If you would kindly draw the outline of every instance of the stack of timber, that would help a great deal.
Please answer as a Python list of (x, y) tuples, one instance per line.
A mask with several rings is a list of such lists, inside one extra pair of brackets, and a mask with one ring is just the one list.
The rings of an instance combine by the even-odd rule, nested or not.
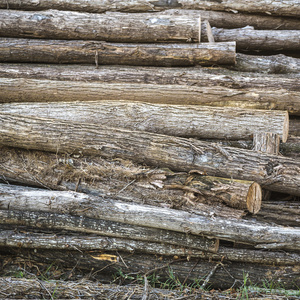
[[(162, 1), (139, 0), (129, 1), (88, 1), (0, 0), (0, 257), (3, 262), (0, 277), (21, 272), (30, 279), (0, 278), (0, 286), (7, 286), (6, 297), (43, 295), (52, 299), (55, 292), (66, 297), (74, 297), (74, 285), (59, 280), (90, 279), (84, 283), (74, 282), (80, 291), (94, 297), (130, 297), (134, 299), (182, 298), (186, 296), (215, 297), (209, 292), (187, 288), (183, 292), (162, 290), (149, 286), (149, 276), (155, 276), (162, 286), (171, 279), (182, 287), (191, 287), (197, 282), (200, 287), (218, 289), (238, 288), (245, 283), (245, 277), (258, 286), (265, 282), (278, 282), (287, 289), (297, 289), (300, 285), (300, 116), (300, 6), (298, 1), (194, 1), (190, 0)], [(58, 281), (53, 284), (31, 279), (46, 273)], [(142, 278), (144, 287), (105, 285), (111, 283), (139, 283)]]

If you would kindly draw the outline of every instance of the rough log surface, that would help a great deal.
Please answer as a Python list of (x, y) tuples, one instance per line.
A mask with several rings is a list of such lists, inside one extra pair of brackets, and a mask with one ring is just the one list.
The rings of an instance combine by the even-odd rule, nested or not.
[(300, 136), (300, 118), (296, 117), (292, 117), (290, 120), (290, 134), (296, 136)]
[(216, 106), (231, 106), (245, 108), (287, 110), (291, 113), (300, 114), (300, 95), (299, 76), (295, 74), (289, 76), (246, 73), (231, 71), (222, 69), (194, 68), (171, 68), (102, 66), (97, 69), (91, 66), (84, 67), (73, 65), (55, 65), (51, 66), (26, 64), (0, 64), (0, 102), (24, 102), (33, 101), (38, 102), (65, 101), (120, 100), (141, 101), (154, 103), (177, 104), (190, 104)]
[(175, 136), (204, 138), (229, 139), (233, 140), (242, 139), (251, 139), (257, 134), (268, 132), (275, 134), (285, 143), (288, 137), (289, 119), (288, 113), (284, 111), (277, 111), (255, 110), (235, 108), (225, 108), (198, 106), (173, 105), (155, 104), (120, 101), (87, 101), (81, 102), (38, 103), (34, 102), (24, 103), (12, 103), (0, 104), (0, 108), (2, 112), (15, 114), (37, 116), (44, 118), (51, 118), (86, 123), (91, 123), (120, 128), (158, 133)]
[[(7, 37), (23, 37), (55, 39), (75, 39), (94, 40), (112, 42), (137, 42), (141, 43), (166, 42), (195, 42), (199, 40), (199, 31), (198, 18), (190, 18), (190, 16), (170, 14), (130, 14), (118, 13), (94, 14), (74, 12), (67, 12), (52, 10), (37, 12), (32, 12), (12, 10), (0, 10), (0, 35)], [(299, 47), (300, 37), (299, 30), (255, 30), (250, 26), (239, 29), (223, 29), (213, 28), (212, 32), (216, 42), (221, 42), (235, 41), (238, 50), (245, 50), (298, 51)], [(205, 21), (202, 27), (201, 41), (207, 41)]]
[(259, 151), (270, 154), (278, 155), (279, 153), (280, 140), (280, 136), (275, 133), (265, 132), (261, 132), (259, 133), (255, 133), (253, 139), (253, 150), (255, 151)]
[(149, 66), (182, 66), (235, 64), (235, 42), (218, 43), (212, 44), (208, 43), (194, 44), (127, 44), (77, 40), (47, 40), (2, 38), (0, 45), (0, 61), (6, 62), (45, 63), (74, 63), (104, 65), (126, 65)]
[(238, 1), (231, 0), (219, 1), (203, 1), (183, 0), (160, 1), (144, 0), (133, 0), (129, 1), (119, 0), (113, 2), (109, 1), (91, 1), (81, 0), (77, 1), (67, 0), (59, 0), (51, 1), (51, 6), (47, 0), (22, 0), (22, 2), (15, 0), (0, 0), (0, 7), (5, 9), (40, 10), (51, 8), (66, 10), (84, 11), (101, 13), (108, 11), (140, 12), (168, 10), (169, 9), (192, 9), (203, 10), (228, 11), (234, 13), (240, 12), (253, 13), (281, 16), (300, 16), (299, 1), (288, 0), (283, 2), (278, 0), (270, 2), (263, 0), (252, 2), (246, 0)]
[(253, 151), (229, 147), (223, 147), (217, 144), (190, 139), (169, 136), (139, 131), (132, 131), (102, 126), (95, 124), (87, 124), (26, 116), (24, 117), (18, 115), (2, 113), (0, 119), (0, 144), (8, 146), (47, 151), (57, 153), (64, 153), (80, 155), (101, 156), (107, 158), (119, 158), (132, 160), (139, 163), (168, 168), (178, 171), (189, 171), (195, 169), (207, 173), (207, 175), (246, 180), (255, 181), (265, 188), (276, 191), (289, 193), (295, 195), (300, 195), (300, 162), (295, 160), (278, 156), (265, 154)]
[(168, 209), (146, 205), (142, 205), (120, 201), (102, 197), (94, 197), (80, 193), (70, 192), (50, 191), (39, 189), (12, 186), (1, 184), (0, 189), (0, 208), (4, 210), (22, 210), (61, 213), (106, 220), (128, 224), (163, 229), (193, 234), (248, 244), (255, 246), (256, 248), (298, 250), (300, 249), (300, 229), (278, 226), (271, 226), (267, 224), (242, 220), (231, 219), (218, 217), (206, 217), (172, 209)]

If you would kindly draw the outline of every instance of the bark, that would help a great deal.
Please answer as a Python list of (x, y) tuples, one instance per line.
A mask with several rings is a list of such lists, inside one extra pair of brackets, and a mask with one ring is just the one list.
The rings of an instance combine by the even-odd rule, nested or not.
[(6, 230), (3, 227), (0, 234), (0, 247), (12, 247), (36, 249), (70, 250), (89, 251), (93, 250), (102, 251), (118, 251), (134, 253), (154, 254), (168, 256), (181, 256), (205, 259), (211, 261), (220, 261), (227, 262), (231, 261), (238, 262), (277, 265), (300, 265), (300, 255), (295, 253), (280, 252), (256, 250), (231, 248), (222, 246), (218, 251), (215, 248), (213, 252), (203, 251), (187, 247), (185, 244), (178, 246), (171, 245), (164, 243), (156, 243), (145, 241), (138, 241), (131, 239), (126, 239), (76, 234), (72, 233), (72, 235), (66, 233), (62, 234), (52, 233), (43, 233), (31, 232), (24, 228), (20, 228), (19, 231), (15, 230)]
[(46, 263), (49, 269), (49, 262), (58, 267), (62, 265), (66, 268), (69, 267), (75, 272), (81, 270), (81, 272), (89, 273), (95, 279), (99, 279), (104, 275), (106, 280), (113, 279), (125, 280), (120, 275), (120, 270), (123, 275), (129, 274), (135, 279), (136, 276), (149, 276), (154, 273), (158, 276), (160, 283), (175, 277), (178, 286), (178, 281), (182, 283), (191, 284), (197, 282), (199, 284), (203, 283), (210, 273), (216, 268), (209, 280), (209, 287), (217, 289), (226, 289), (233, 286), (237, 287), (242, 284), (245, 274), (248, 274), (248, 278), (252, 284), (261, 284), (266, 280), (269, 282), (279, 282), (286, 288), (297, 288), (299, 285), (299, 276), (296, 275), (299, 271), (299, 265), (291, 266), (275, 266), (247, 263), (228, 263), (210, 262), (199, 259), (192, 259), (188, 261), (181, 259), (176, 260), (172, 258), (156, 257), (152, 255), (135, 255), (123, 253), (113, 254), (120, 258), (119, 262), (115, 262), (99, 260), (94, 259), (97, 253), (81, 253), (77, 251), (56, 251), (54, 250), (42, 251), (10, 249), (10, 253), (15, 253), (16, 260), (23, 265), (31, 272), (35, 273), (33, 266), (38, 265), (42, 267), (42, 262)]
[(93, 41), (73, 40), (44, 40), (3, 38), (0, 47), (1, 62), (8, 62), (47, 63), (74, 63), (104, 65), (126, 65), (149, 66), (182, 66), (235, 64), (235, 42), (220, 43), (212, 44), (207, 43), (195, 44), (133, 44), (111, 43)]
[(292, 157), (295, 159), (299, 160), (300, 156), (300, 136), (290, 136), (285, 144), (280, 144), (280, 153), (284, 155), (285, 156)]
[[(174, 173), (169, 170), (161, 169), (152, 169), (135, 165), (131, 163), (104, 160), (97, 157), (88, 159), (79, 157), (66, 159), (64, 155), (2, 147), (0, 149), (2, 157), (0, 164), (1, 179), (5, 182), (9, 182), (59, 190), (69, 190), (82, 192), (94, 195), (110, 195), (131, 202), (140, 203), (197, 212), (199, 214), (222, 216), (227, 216), (231, 218), (241, 218), (244, 213), (236, 208), (256, 213), (261, 207), (261, 187), (255, 182), (204, 176), (196, 172), (186, 173)], [(223, 203), (236, 209), (233, 210), (223, 205)]]
[(89, 1), (81, 0), (76, 2), (68, 0), (58, 1), (60, 0), (51, 1), (51, 4), (45, 0), (33, 1), (35, 0), (22, 0), (22, 2), (15, 0), (0, 0), (0, 7), (6, 9), (37, 10), (43, 10), (51, 8), (55, 9), (66, 10), (83, 11), (97, 13), (109, 11), (140, 12), (169, 10), (173, 8), (178, 9), (200, 10), (227, 11), (235, 13), (235, 18), (239, 18), (238, 12), (254, 13), (281, 16), (300, 16), (299, 2), (290, 0), (284, 2), (278, 1), (267, 2), (263, 0), (251, 2), (245, 0), (237, 2), (232, 0), (228, 0), (220, 2), (215, 1), (213, 2), (185, 0), (171, 1), (152, 1), (146, 0), (124, 1), (120, 0), (112, 2), (110, 1)]
[(290, 120), (290, 126), (289, 124), (290, 131), (290, 135), (299, 136), (300, 136), (300, 118), (294, 117), (293, 116)]
[[(241, 86), (242, 82), (236, 82), (233, 78), (221, 76), (221, 83), (219, 75), (212, 76), (207, 74), (205, 79), (195, 83), (197, 86), (190, 86), (191, 82), (186, 82), (182, 84), (173, 83), (159, 83), (160, 79), (143, 78), (141, 84), (139, 77), (148, 75), (154, 76), (156, 70), (151, 70), (151, 74), (142, 71), (138, 74), (127, 74), (137, 77), (133, 79), (127, 78), (122, 79), (130, 82), (114, 81), (108, 77), (102, 81), (70, 81), (18, 78), (0, 78), (0, 102), (53, 102), (74, 101), (123, 100), (155, 103), (189, 105), (200, 105), (224, 107), (225, 106), (255, 109), (266, 109), (286, 110), (291, 114), (300, 115), (300, 96), (299, 91), (295, 90), (299, 82), (292, 88), (281, 87), (279, 82), (282, 78), (276, 78), (276, 82), (277, 86), (273, 88), (274, 82), (268, 86), (266, 81), (262, 87), (253, 87)], [(181, 80), (173, 74), (171, 81)], [(163, 74), (165, 70), (158, 72)], [(291, 83), (297, 80), (290, 80)], [(206, 86), (206, 81), (210, 82)], [(226, 86), (223, 86), (222, 80)], [(169, 80), (167, 78), (161, 80)]]
[[(188, 15), (166, 14), (130, 14), (118, 13), (94, 14), (51, 10), (39, 12), (33, 12), (6, 10), (0, 10), (0, 34), (5, 37), (24, 37), (54, 39), (70, 39), (97, 40), (111, 42), (136, 42), (140, 43), (171, 42), (194, 42), (199, 40), (199, 29), (198, 18), (192, 18)], [(213, 28), (213, 34), (216, 42), (221, 42), (236, 41), (237, 50), (257, 50), (280, 51), (298, 51), (298, 47), (300, 40), (299, 30), (255, 30), (250, 26), (239, 29), (223, 29)], [(207, 41), (206, 27), (204, 21), (201, 34), (201, 41)]]
[(267, 56), (260, 56), (248, 55), (237, 53), (236, 58), (236, 64), (231, 68), (238, 71), (247, 72), (256, 72), (272, 74), (283, 74), (296, 73), (300, 73), (300, 59), (287, 56), (282, 54)]
[(300, 229), (278, 226), (244, 220), (240, 220), (217, 217), (207, 217), (181, 211), (146, 205), (135, 204), (103, 197), (95, 197), (73, 192), (63, 192), (34, 189), (5, 185), (1, 185), (0, 204), (2, 210), (21, 210), (60, 213), (68, 214), (106, 220), (140, 226), (170, 230), (226, 240), (238, 242), (255, 246), (256, 248), (298, 250), (300, 249)]
[[(82, 216), (73, 216), (65, 214), (59, 214), (35, 211), (4, 211), (0, 211), (1, 219), (0, 223), (5, 225), (26, 226), (37, 229), (54, 231), (70, 231), (85, 234), (87, 241), (82, 244), (69, 244), (70, 249), (76, 250), (78, 248), (83, 249), (105, 247), (115, 247), (109, 242), (115, 239), (116, 242), (118, 239), (126, 241), (132, 240), (132, 244), (140, 245), (148, 243), (158, 247), (157, 252), (162, 250), (161, 245), (165, 245), (172, 251), (176, 249), (180, 252), (185, 251), (184, 247), (196, 249), (197, 251), (201, 250), (211, 252), (217, 252), (219, 245), (219, 241), (215, 239), (209, 239), (189, 234), (155, 228), (138, 226), (105, 220), (101, 220), (93, 219)], [(89, 239), (87, 234), (94, 234)], [(55, 241), (53, 241), (52, 247), (55, 247)], [(142, 250), (147, 252), (147, 249)], [(51, 246), (49, 241), (49, 248)], [(125, 247), (123, 243), (123, 248)]]
[(0, 104), (1, 111), (3, 112), (23, 115), (36, 116), (85, 123), (92, 123), (119, 128), (126, 128), (132, 130), (144, 131), (175, 136), (203, 138), (230, 139), (252, 139), (254, 135), (268, 132), (278, 135), (285, 143), (288, 136), (289, 118), (288, 113), (284, 111), (275, 111), (255, 110), (235, 108), (224, 108), (200, 106), (169, 105), (159, 104), (139, 103), (124, 101), (89, 101), (87, 102), (33, 103), (12, 103)]
[(253, 143), (254, 147), (253, 148), (254, 151), (259, 151), (270, 154), (278, 155), (279, 153), (280, 140), (280, 136), (275, 133), (265, 132), (259, 132), (261, 133), (256, 133), (254, 134)]
[(55, 153), (67, 153), (71, 155), (79, 155), (100, 156), (106, 158), (119, 158), (132, 160), (139, 163), (168, 168), (178, 171), (200, 170), (208, 175), (221, 177), (255, 181), (267, 189), (296, 195), (300, 195), (300, 162), (295, 160), (278, 156), (265, 154), (253, 151), (229, 147), (223, 147), (218, 144), (208, 142), (138, 131), (132, 131), (102, 126), (95, 124), (88, 124), (33, 117), (2, 113), (0, 120), (0, 144), (8, 146), (47, 151)]

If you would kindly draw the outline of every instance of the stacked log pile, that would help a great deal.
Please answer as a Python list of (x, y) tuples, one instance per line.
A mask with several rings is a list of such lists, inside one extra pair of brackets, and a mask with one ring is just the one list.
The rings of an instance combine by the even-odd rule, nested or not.
[[(0, 0), (0, 229), (0, 256), (3, 261), (1, 275), (11, 274), (17, 268), (32, 274), (36, 266), (55, 265), (67, 271), (68, 279), (89, 274), (88, 279), (109, 282), (119, 274), (127, 274), (144, 280), (143, 300), (165, 293), (148, 286), (148, 276), (154, 274), (162, 281), (169, 280), (171, 275), (183, 284), (199, 283), (202, 288), (226, 289), (239, 286), (245, 282), (245, 274), (252, 284), (279, 281), (286, 288), (294, 289), (300, 286), (300, 68), (299, 48), (300, 42), (299, 4), (295, 1), (252, 2), (244, 1), (135, 1), (30, 1)], [(54, 286), (47, 286), (48, 297), (52, 298)], [(21, 287), (22, 282), (12, 279), (9, 283)]]

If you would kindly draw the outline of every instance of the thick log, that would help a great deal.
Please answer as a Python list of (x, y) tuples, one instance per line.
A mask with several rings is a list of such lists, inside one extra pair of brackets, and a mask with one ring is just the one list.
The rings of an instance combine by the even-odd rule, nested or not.
[[(0, 19), (3, 21), (0, 24), (0, 34), (5, 37), (24, 37), (54, 39), (73, 39), (94, 40), (112, 42), (136, 42), (140, 43), (171, 42), (190, 42), (199, 40), (199, 29), (198, 18), (192, 18), (186, 15), (170, 14), (130, 14), (118, 13), (94, 14), (51, 10), (39, 12), (32, 12), (12, 10), (0, 10)], [(238, 50), (257, 50), (280, 51), (297, 51), (300, 40), (299, 30), (255, 30), (250, 26), (238, 29), (221, 29), (213, 28), (212, 32), (216, 42), (223, 42), (236, 41), (236, 46)], [(205, 21), (201, 28), (201, 41), (208, 41), (206, 31)]]
[(91, 158), (87, 161), (82, 157), (68, 159), (63, 155), (45, 152), (1, 147), (0, 150), (2, 159), (0, 165), (0, 178), (5, 182), (19, 183), (39, 187), (45, 187), (57, 190), (73, 190), (95, 195), (111, 195), (130, 202), (141, 203), (165, 207), (170, 207), (188, 211), (192, 210), (196, 213), (208, 215), (225, 216), (232, 218), (242, 218), (243, 212), (236, 209), (232, 210), (219, 203), (224, 203), (228, 206), (256, 213), (261, 207), (261, 187), (255, 182), (204, 176), (195, 172), (189, 174), (184, 172), (174, 173), (169, 170), (157, 169), (152, 169), (135, 165), (127, 162), (104, 160), (98, 157)]
[(230, 261), (277, 265), (296, 265), (300, 264), (300, 255), (295, 253), (280, 252), (244, 249), (231, 248), (222, 246), (218, 249), (211, 252), (206, 250), (203, 251), (189, 248), (184, 244), (180, 246), (176, 246), (163, 243), (156, 243), (145, 241), (138, 241), (131, 239), (114, 238), (91, 235), (70, 234), (44, 233), (31, 232), (22, 226), (18, 232), (17, 229), (9, 230), (2, 228), (0, 234), (0, 247), (14, 247), (36, 249), (74, 250), (88, 251), (92, 250), (113, 251), (122, 251), (122, 252), (154, 254), (168, 256), (182, 256), (205, 259), (212, 261)]
[(127, 44), (77, 40), (46, 40), (2, 38), (0, 46), (0, 61), (5, 62), (49, 63), (75, 63), (103, 65), (129, 65), (152, 66), (182, 66), (235, 64), (235, 42), (218, 43), (212, 44), (207, 43), (195, 44)]
[(0, 208), (4, 210), (22, 210), (47, 212), (68, 214), (106, 220), (140, 226), (163, 229), (215, 238), (244, 243), (252, 245), (258, 248), (275, 249), (300, 250), (300, 229), (278, 226), (272, 226), (262, 223), (218, 217), (208, 217), (171, 209), (125, 202), (103, 197), (95, 197), (80, 193), (70, 192), (50, 191), (46, 190), (5, 185), (1, 184), (0, 189)]
[(236, 72), (222, 69), (194, 68), (176, 68), (132, 67), (102, 66), (97, 69), (91, 66), (82, 67), (75, 65), (64, 66), (60, 65), (49, 66), (45, 65), (0, 64), (0, 102), (26, 102), (30, 101), (41, 102), (61, 101), (124, 100), (171, 104), (222, 106), (230, 106), (244, 108), (288, 110), (292, 114), (300, 114), (300, 105), (299, 80), (298, 75), (271, 75)]
[(12, 103), (0, 104), (1, 112), (65, 120), (77, 122), (99, 124), (119, 128), (165, 134), (167, 135), (188, 137), (226, 139), (251, 139), (257, 135), (266, 132), (277, 135), (284, 143), (288, 139), (289, 117), (287, 112), (283, 111), (250, 110), (237, 108), (224, 108), (200, 106), (168, 105), (130, 102), (122, 101), (87, 101), (81, 102), (38, 103), (34, 102), (24, 103)]
[(189, 234), (168, 230), (156, 229), (158, 228), (145, 227), (98, 219), (93, 219), (82, 216), (73, 216), (66, 214), (61, 214), (33, 211), (9, 211), (0, 210), (1, 219), (0, 223), (5, 225), (24, 226), (28, 226), (32, 228), (51, 231), (70, 231), (85, 234), (92, 234), (96, 236), (90, 238), (91, 243), (86, 242), (84, 245), (75, 244), (69, 245), (70, 249), (80, 248), (84, 249), (96, 247), (114, 247), (114, 245), (108, 245), (113, 239), (132, 240), (132, 244), (141, 245), (146, 242), (158, 246), (157, 251), (161, 251), (160, 244), (165, 244), (171, 252), (176, 249), (180, 252), (185, 251), (182, 247), (192, 248), (199, 251), (217, 252), (220, 242), (216, 239), (210, 239)]
[(300, 16), (299, 2), (290, 0), (284, 2), (278, 1), (267, 2), (263, 0), (257, 1), (253, 3), (245, 0), (237, 2), (233, 0), (228, 0), (220, 2), (215, 1), (213, 2), (186, 0), (159, 1), (143, 0), (126, 1), (118, 0), (113, 2), (107, 1), (92, 1), (80, 0), (75, 2), (70, 0), (56, 0), (51, 2), (44, 0), (34, 1), (36, 0), (22, 0), (22, 2), (15, 0), (0, 0), (0, 7), (6, 9), (35, 10), (43, 10), (51, 8), (55, 9), (81, 11), (100, 13), (108, 11), (143, 12), (168, 10), (174, 8), (178, 9), (201, 10), (207, 11), (211, 10), (220, 11), (227, 11), (235, 13), (235, 18), (239, 18), (238, 12), (255, 13), (280, 16)]
[(278, 155), (279, 153), (280, 140), (280, 136), (279, 135), (275, 133), (265, 132), (258, 132), (260, 133), (255, 133), (253, 137), (253, 150), (255, 151), (259, 151), (270, 154)]
[(300, 59), (287, 56), (282, 54), (267, 56), (260, 56), (248, 55), (237, 53), (236, 56), (236, 64), (231, 68), (238, 71), (247, 72), (258, 72), (272, 74), (279, 74), (300, 73)]
[[(124, 274), (137, 275), (141, 277), (150, 275), (154, 273), (158, 276), (160, 283), (175, 277), (178, 286), (178, 281), (182, 283), (191, 284), (196, 282), (202, 284), (207, 278), (209, 281), (209, 287), (217, 289), (225, 289), (243, 284), (245, 275), (248, 274), (248, 278), (252, 284), (261, 285), (267, 280), (269, 282), (279, 282), (286, 288), (297, 288), (299, 285), (299, 277), (297, 274), (300, 268), (299, 265), (291, 266), (276, 266), (260, 264), (246, 263), (230, 263), (211, 262), (200, 259), (192, 259), (188, 261), (184, 259), (175, 259), (168, 257), (156, 257), (152, 255), (134, 255), (121, 252), (113, 255), (119, 257), (119, 262), (115, 262), (93, 259), (98, 253), (81, 253), (77, 251), (63, 251), (47, 250), (34, 252), (34, 250), (21, 250), (9, 248), (10, 256), (6, 256), (7, 260), (13, 255), (14, 260), (10, 259), (5, 267), (12, 264), (22, 263), (30, 273), (36, 273), (36, 268), (34, 268), (37, 264), (42, 267), (42, 263), (46, 263), (49, 270), (49, 263), (53, 263), (58, 268), (70, 268), (73, 272), (80, 271), (85, 273), (92, 274), (95, 279), (103, 279), (104, 275), (106, 280), (115, 279), (120, 275), (120, 270)], [(212, 276), (208, 277), (211, 272)]]
[(80, 155), (101, 156), (105, 158), (119, 158), (132, 160), (136, 162), (154, 166), (165, 167), (178, 171), (198, 170), (207, 173), (207, 175), (246, 180), (255, 181), (270, 190), (289, 193), (295, 195), (300, 195), (300, 162), (291, 159), (273, 155), (269, 155), (253, 151), (222, 146), (208, 142), (138, 131), (132, 131), (102, 126), (95, 124), (87, 124), (65, 121), (2, 113), (0, 119), (0, 144), (8, 146), (47, 151), (55, 153), (66, 153)]

